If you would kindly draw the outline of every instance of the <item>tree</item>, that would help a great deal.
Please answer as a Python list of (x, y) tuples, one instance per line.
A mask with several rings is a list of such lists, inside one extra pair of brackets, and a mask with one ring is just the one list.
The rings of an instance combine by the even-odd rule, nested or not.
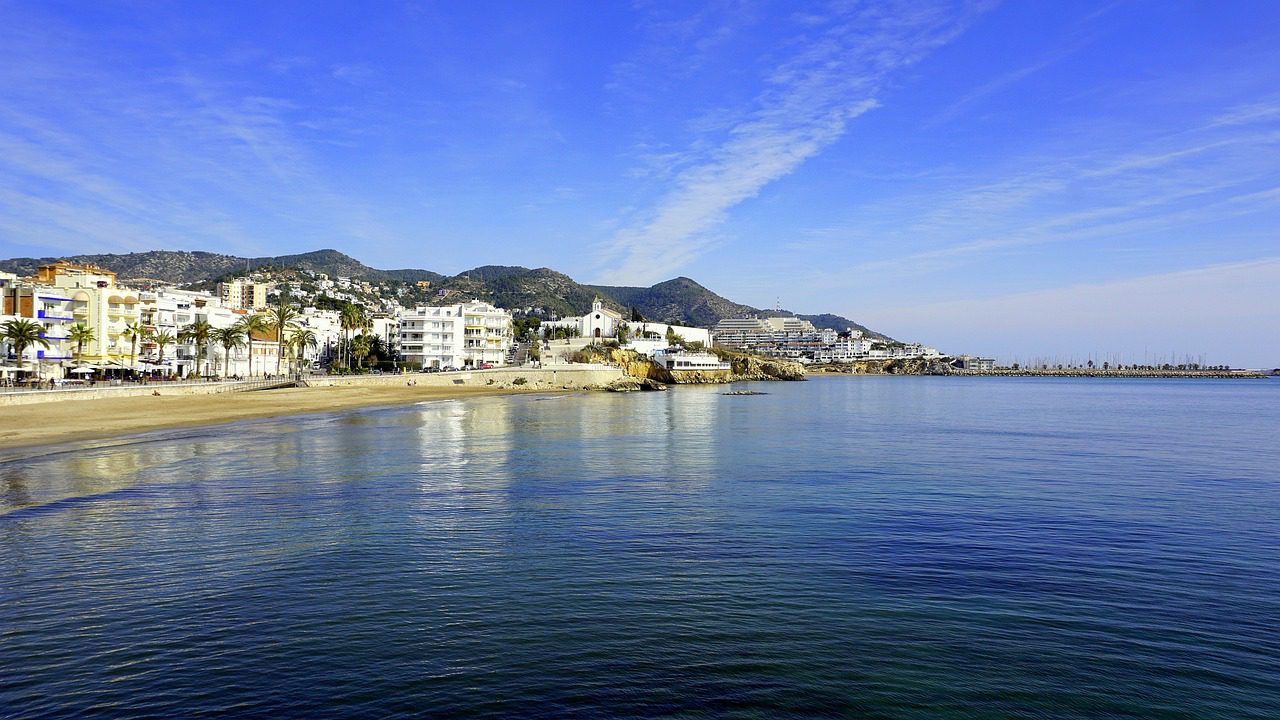
[(96, 338), (95, 334), (92, 328), (82, 323), (78, 323), (68, 330), (67, 338), (76, 343), (75, 359), (78, 363), (81, 359), (85, 343), (92, 343)]
[(339, 320), (341, 329), (343, 330), (346, 348), (348, 355), (345, 365), (350, 368), (351, 352), (351, 346), (350, 331), (364, 326), (365, 321), (362, 309), (357, 306), (347, 303), (339, 312)]
[(124, 329), (120, 335), (129, 339), (131, 343), (131, 362), (136, 368), (137, 352), (137, 345), (140, 339), (146, 338), (147, 332), (145, 327), (135, 321), (127, 323)]
[(289, 341), (290, 346), (293, 352), (294, 371), (296, 373), (304, 356), (307, 348), (314, 350), (318, 347), (318, 340), (314, 331), (308, 328), (301, 328), (293, 333)]
[(374, 358), (373, 365), (375, 366), (385, 360), (391, 360), (391, 352), (385, 340), (380, 336), (373, 334), (368, 336), (370, 339), (370, 351), (367, 357)]
[(620, 324), (617, 328), (616, 337), (619, 345), (626, 344), (628, 337), (628, 328), (624, 325)]
[(157, 364), (163, 366), (165, 351), (166, 346), (175, 342), (176, 338), (173, 334), (167, 331), (161, 331), (152, 335), (151, 339), (157, 344), (158, 350), (158, 357)]
[(354, 338), (350, 342), (350, 352), (352, 356), (357, 362), (359, 367), (363, 368), (363, 359), (369, 355), (373, 348), (373, 342), (371, 337), (362, 333)]
[[(199, 371), (199, 363), (205, 359), (205, 348), (209, 344), (213, 330), (206, 320), (197, 320), (183, 328), (179, 335), (179, 339), (185, 342), (191, 342), (195, 344), (197, 349), (197, 371)], [(200, 374), (207, 374), (207, 368)]]
[(644, 322), (644, 318), (635, 306), (631, 306), (631, 322)]
[(280, 367), (285, 353), (286, 335), (295, 330), (300, 325), (297, 321), (301, 314), (291, 306), (282, 303), (270, 309), (266, 314), (267, 320), (270, 330), (276, 334), (277, 344), (277, 374), (280, 374)]
[(669, 346), (684, 346), (686, 341), (683, 337), (676, 333), (672, 327), (668, 326), (666, 333), (666, 341)]
[(44, 327), (32, 321), (16, 319), (4, 323), (0, 335), (12, 345), (17, 357), (18, 369), (22, 369), (24, 362), (24, 353), (27, 348), (33, 345), (39, 345), (46, 349), (50, 347), (48, 340), (44, 337)]
[(254, 335), (264, 335), (271, 330), (270, 322), (265, 314), (255, 313), (254, 314), (243, 317), (238, 323), (245, 337), (247, 347), (249, 348), (249, 359), (248, 368), (249, 374), (251, 377), (253, 373), (252, 360), (252, 344)]
[(224, 376), (229, 366), (231, 350), (245, 347), (243, 328), (238, 325), (215, 329), (210, 332), (211, 339), (221, 345), (224, 351), (224, 358), (222, 372)]

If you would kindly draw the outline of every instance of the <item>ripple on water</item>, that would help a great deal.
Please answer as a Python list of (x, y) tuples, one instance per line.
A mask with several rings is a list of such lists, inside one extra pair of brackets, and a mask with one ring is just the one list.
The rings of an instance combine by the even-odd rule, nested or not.
[(0, 707), (13, 717), (465, 715), (480, 717), (638, 716), (1081, 717), (1280, 718), (1280, 599), (1272, 586), (1280, 566), (1279, 450), (1267, 433), (1280, 419), (1274, 384), (974, 381), (922, 378), (823, 378), (777, 386), (748, 405), (706, 387), (659, 394), (494, 398), (276, 421), (5, 453), (0, 462)]

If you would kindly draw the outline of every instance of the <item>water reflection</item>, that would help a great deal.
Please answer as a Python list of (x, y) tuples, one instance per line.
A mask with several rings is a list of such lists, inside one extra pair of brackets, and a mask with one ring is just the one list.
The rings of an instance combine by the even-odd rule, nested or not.
[[(665, 393), (476, 399), (186, 431), (3, 455), (0, 479), (0, 667), (20, 669), (24, 682), (0, 684), (0, 707), (15, 717), (76, 717), (119, 707), (121, 715), (401, 715), (427, 706), (440, 714), (524, 717), (531, 706), (566, 715), (714, 715), (733, 707), (746, 714), (849, 715), (851, 703), (873, 716), (909, 716), (921, 686), (940, 697), (973, 698), (956, 715), (1008, 708), (1008, 715), (1058, 717), (1064, 708), (1112, 708), (1115, 715), (1146, 717), (1175, 706), (1196, 717), (1278, 717), (1277, 676), (1263, 638), (1280, 610), (1269, 582), (1280, 565), (1272, 432), (1280, 404), (1214, 395), (1189, 420), (1187, 384), (1154, 399), (1164, 410), (1102, 412), (1112, 395), (1093, 382), (1027, 392), (1024, 382), (971, 383), (921, 378), (882, 383), (849, 379), (762, 388), (770, 395), (723, 397), (723, 388), (682, 388)], [(1027, 693), (1027, 667), (1043, 669), (1044, 693)], [(996, 705), (989, 699), (1015, 696), (1023, 705)], [(1151, 704), (1153, 686), (1168, 702)]]

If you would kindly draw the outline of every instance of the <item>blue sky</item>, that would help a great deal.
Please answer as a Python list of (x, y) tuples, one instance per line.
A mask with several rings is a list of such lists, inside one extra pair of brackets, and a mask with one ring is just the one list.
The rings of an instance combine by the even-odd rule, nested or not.
[(647, 284), (684, 274), (741, 303), (842, 314), (899, 337), (1001, 358), (1200, 355), (1243, 366), (1280, 364), (1280, 3), (1078, 2), (869, 3), (348, 3), (0, 2), (0, 256), (199, 249), (258, 256), (334, 247), (376, 267), (420, 267), (451, 274), (482, 264), (549, 266), (588, 283)]

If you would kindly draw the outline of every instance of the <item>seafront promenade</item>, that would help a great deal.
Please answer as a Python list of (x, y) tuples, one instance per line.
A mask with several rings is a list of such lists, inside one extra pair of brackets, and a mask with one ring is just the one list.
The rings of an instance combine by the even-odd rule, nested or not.
[(151, 396), (158, 394), (181, 395), (205, 395), (276, 388), (295, 384), (294, 379), (278, 377), (267, 377), (242, 380), (208, 381), (154, 381), (145, 383), (129, 382), (118, 384), (103, 382), (92, 385), (60, 386), (50, 387), (43, 385), (33, 388), (21, 387), (0, 389), (0, 406), (24, 405), (79, 400), (91, 400), (116, 397)]
[(459, 372), (352, 375), (329, 375), (271, 376), (244, 380), (130, 383), (118, 385), (103, 383), (97, 385), (30, 389), (26, 388), (9, 388), (0, 392), (0, 407), (6, 406), (144, 396), (191, 396), (279, 389), (291, 387), (361, 387), (374, 388), (418, 386), (444, 388), (473, 387), (540, 389), (549, 390), (579, 389), (606, 385), (623, 376), (620, 369), (605, 365), (574, 365), (537, 368), (502, 368)]

